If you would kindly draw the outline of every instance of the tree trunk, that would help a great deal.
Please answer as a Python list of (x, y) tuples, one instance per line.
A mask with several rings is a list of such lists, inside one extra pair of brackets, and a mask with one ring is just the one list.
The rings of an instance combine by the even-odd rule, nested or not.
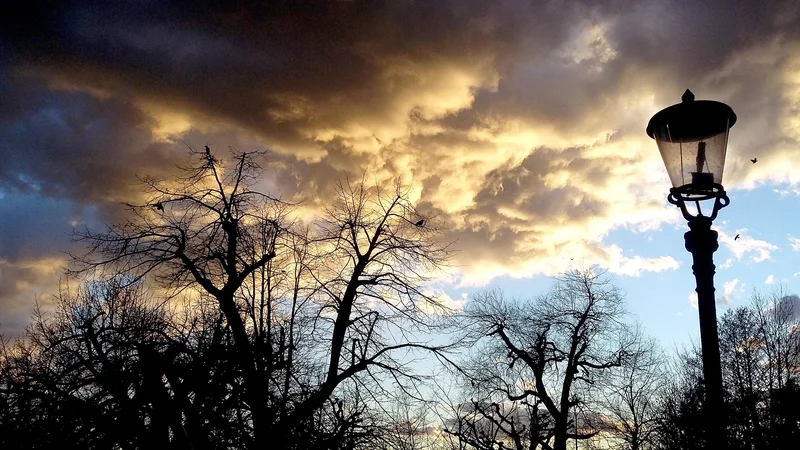
[(255, 356), (246, 329), (237, 309), (232, 294), (218, 297), (219, 304), (233, 333), (234, 341), (237, 351), (237, 361), (242, 373), (243, 380), (247, 401), (250, 407), (253, 430), (254, 448), (266, 448), (264, 444), (268, 438), (268, 423), (264, 408), (265, 406), (264, 384), (259, 379), (255, 364)]
[(555, 423), (554, 437), (553, 450), (567, 450), (567, 422), (565, 417), (557, 417)]

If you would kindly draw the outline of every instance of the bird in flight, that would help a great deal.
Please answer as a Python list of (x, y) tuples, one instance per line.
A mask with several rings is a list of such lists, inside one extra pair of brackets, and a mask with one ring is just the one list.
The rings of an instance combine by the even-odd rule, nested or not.
[(738, 234), (736, 234), (734, 240), (738, 240), (740, 237), (740, 235)]
[(164, 207), (162, 203), (160, 202), (158, 202), (154, 204), (154, 207), (158, 210), (163, 212), (164, 211)]
[(754, 164), (759, 160), (756, 158), (752, 158), (750, 161)]
[(422, 227), (424, 225), (425, 221), (424, 219), (421, 219), (415, 223), (415, 226), (420, 227)]

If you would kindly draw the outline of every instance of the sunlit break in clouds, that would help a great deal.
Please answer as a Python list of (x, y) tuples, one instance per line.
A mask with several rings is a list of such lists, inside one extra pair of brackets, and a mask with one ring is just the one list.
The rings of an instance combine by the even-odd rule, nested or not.
[[(457, 248), (450, 286), (480, 286), (502, 276), (521, 277), (556, 273), (576, 264), (598, 264), (623, 277), (672, 271), (682, 267), (674, 256), (632, 249), (606, 239), (616, 230), (643, 232), (681, 221), (665, 200), (669, 181), (655, 146), (643, 131), (651, 114), (677, 101), (688, 86), (698, 97), (728, 102), (740, 118), (732, 131), (724, 182), (731, 192), (780, 182), (785, 192), (797, 192), (800, 134), (800, 14), (797, 1), (748, 2), (644, 1), (585, 2), (535, 1), (312, 1), (256, 4), (129, 2), (122, 6), (99, 2), (27, 3), (28, 10), (3, 15), (0, 63), (0, 322), (10, 331), (24, 327), (34, 296), (53, 292), (66, 259), (63, 252), (77, 249), (69, 239), (73, 226), (99, 226), (122, 215), (123, 203), (138, 198), (137, 175), (167, 176), (186, 159), (186, 146), (269, 151), (264, 188), (286, 200), (301, 201), (310, 215), (331, 197), (334, 184), (345, 177), (389, 186), (399, 177)], [(750, 236), (730, 243), (737, 259), (768, 259), (774, 245)]]

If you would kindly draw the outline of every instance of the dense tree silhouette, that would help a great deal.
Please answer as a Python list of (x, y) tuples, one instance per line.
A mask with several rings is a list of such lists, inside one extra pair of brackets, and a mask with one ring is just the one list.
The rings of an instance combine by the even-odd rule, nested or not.
[[(750, 305), (737, 307), (726, 312), (720, 319), (720, 345), (725, 393), (725, 409), (729, 448), (746, 450), (787, 449), (795, 447), (800, 433), (797, 408), (786, 408), (789, 403), (798, 399), (797, 387), (800, 363), (800, 299), (793, 295), (788, 295), (778, 289), (767, 296), (755, 291)], [(685, 354), (673, 376), (674, 382), (662, 398), (659, 435), (661, 447), (666, 449), (705, 448), (701, 420), (704, 397), (702, 373), (697, 355), (698, 349), (693, 349), (691, 358)]]
[(665, 363), (665, 355), (660, 350), (654, 340), (643, 335), (638, 329), (631, 351), (630, 359), (611, 374), (608, 380), (607, 387), (599, 396), (600, 410), (604, 418), (602, 427), (605, 431), (603, 438), (607, 441), (608, 448), (623, 450), (643, 450), (656, 448), (658, 438), (659, 400), (662, 396), (667, 383), (667, 367)]
[(704, 413), (703, 408), (705, 396), (703, 384), (701, 361), (698, 348), (691, 351), (679, 353), (674, 360), (674, 365), (671, 369), (664, 389), (657, 400), (659, 401), (657, 420), (658, 427), (657, 448), (668, 450), (676, 449), (698, 450), (707, 448), (703, 422)]

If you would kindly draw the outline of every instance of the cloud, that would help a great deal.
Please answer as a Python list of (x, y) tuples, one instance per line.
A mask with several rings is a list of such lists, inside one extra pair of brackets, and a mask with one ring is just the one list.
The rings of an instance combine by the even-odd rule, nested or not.
[(622, 254), (622, 249), (615, 245), (613, 245), (608, 249), (610, 256), (608, 263), (608, 268), (610, 272), (620, 275), (633, 276), (638, 276), (645, 272), (660, 272), (664, 271), (675, 270), (679, 268), (679, 262), (670, 256), (664, 256), (653, 258), (647, 258), (639, 256), (627, 257)]
[(784, 197), (790, 195), (800, 195), (800, 187), (791, 187), (793, 188), (783, 189), (773, 189), (773, 193), (774, 192), (778, 194), (782, 197)]
[[(747, 228), (742, 228), (735, 231), (732, 235), (720, 230), (719, 233), (719, 241), (731, 251), (737, 261), (741, 260), (743, 256), (750, 255), (750, 261), (757, 263), (763, 262), (769, 259), (772, 251), (778, 250), (777, 246), (766, 241), (760, 240), (747, 235)], [(736, 235), (741, 236), (736, 239)]]
[[(737, 278), (723, 283), (722, 295), (717, 294), (715, 299), (717, 304), (729, 304), (733, 301), (735, 296), (744, 292), (744, 286), (746, 285)], [(688, 297), (690, 306), (695, 309), (698, 309), (698, 296), (696, 292), (691, 292)]]
[(63, 278), (61, 269), (65, 264), (64, 259), (54, 259), (24, 260), (12, 262), (0, 258), (0, 304), (2, 304), (2, 314), (0, 318), (0, 334), (7, 337), (20, 335), (27, 325), (36, 301), (46, 310), (49, 308), (53, 295), (60, 281), (67, 282)]
[(774, 283), (774, 275), (770, 274), (767, 278), (766, 277), (765, 284), (769, 285)]
[[(441, 306), (448, 309), (448, 313), (455, 313), (462, 311), (468, 299), (467, 293), (465, 292), (461, 294), (460, 298), (456, 299), (453, 298), (442, 289), (433, 288), (425, 293), (441, 305)], [(441, 314), (442, 310), (438, 308), (434, 308), (424, 302), (420, 302), (423, 311), (430, 314)]]
[(800, 296), (794, 294), (781, 297), (778, 304), (780, 311), (790, 312), (791, 317), (795, 319), (800, 318)]
[(720, 269), (726, 269), (732, 267), (735, 260), (734, 258), (728, 258), (720, 265), (719, 266)]
[[(481, 284), (501, 275), (520, 276), (561, 272), (573, 259), (599, 265), (624, 276), (677, 268), (677, 261), (667, 256), (651, 258), (626, 252), (604, 240), (612, 230), (650, 231), (680, 218), (664, 201), (669, 182), (657, 151), (642, 129), (658, 109), (676, 103), (687, 86), (700, 97), (727, 101), (740, 116), (730, 140), (725, 179), (729, 191), (780, 181), (788, 191), (800, 187), (797, 110), (800, 106), (800, 17), (783, 3), (713, 2), (576, 2), (568, 6), (537, 2), (417, 1), (399, 2), (317, 2), (255, 7), (222, 3), (195, 7), (168, 1), (122, 8), (72, 2), (40, 8), (32, 3), (22, 14), (0, 18), (5, 35), (0, 56), (0, 195), (26, 196), (30, 204), (0, 224), (16, 235), (1, 251), (11, 264), (56, 258), (68, 243), (62, 236), (69, 221), (96, 223), (120, 218), (120, 203), (138, 195), (137, 174), (168, 177), (185, 156), (185, 144), (270, 150), (264, 186), (288, 199), (302, 199), (310, 211), (329, 201), (333, 182), (346, 174), (385, 184), (397, 177), (414, 188), (423, 209), (450, 230), (444, 238), (456, 242), (462, 284)], [(720, 235), (737, 260), (765, 261), (776, 246), (746, 236), (732, 243)], [(40, 211), (59, 225), (47, 230), (32, 211)], [(33, 229), (42, 242), (28, 242)]]
[(743, 292), (744, 288), (744, 283), (740, 284), (740, 280), (737, 278), (723, 283), (723, 292), (722, 296), (717, 296), (716, 301), (719, 304), (728, 304), (732, 302), (734, 295), (738, 293)]
[(0, 203), (0, 259), (12, 262), (24, 260), (29, 261), (51, 257), (76, 248), (71, 241), (73, 227), (87, 224), (95, 219), (96, 213), (93, 208), (71, 202), (67, 200), (50, 198), (34, 192), (30, 193), (13, 192), (5, 194)]
[(788, 235), (788, 236), (792, 250), (796, 251), (800, 251), (800, 239), (796, 238), (791, 235)]
[(154, 176), (166, 176), (178, 161), (182, 152), (176, 151), (175, 146), (153, 141), (151, 132), (154, 122), (128, 100), (115, 98), (97, 98), (87, 93), (55, 91), (44, 89), (35, 83), (13, 77), (3, 77), (0, 72), (0, 94), (5, 112), (0, 118), (0, 151), (4, 155), (0, 170), (0, 189), (9, 192), (35, 193), (43, 197), (62, 198), (85, 204), (106, 204), (134, 198), (138, 193), (136, 173), (150, 173)]

